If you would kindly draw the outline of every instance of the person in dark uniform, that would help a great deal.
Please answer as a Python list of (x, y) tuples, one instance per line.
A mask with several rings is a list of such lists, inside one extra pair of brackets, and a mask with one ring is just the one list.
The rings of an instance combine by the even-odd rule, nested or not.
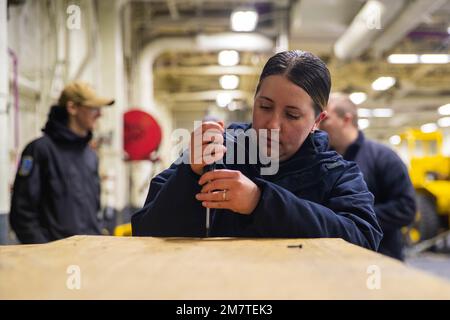
[(327, 117), (321, 124), (321, 129), (328, 132), (331, 146), (347, 160), (356, 162), (363, 173), (366, 182), (375, 199), (374, 209), (383, 231), (384, 235), (380, 245), (379, 252), (396, 259), (403, 260), (403, 240), (401, 228), (410, 224), (414, 219), (416, 210), (415, 197), (415, 192), (409, 177), (407, 169), (403, 162), (395, 152), (386, 146), (368, 139), (364, 135), (362, 131), (358, 130), (358, 123), (357, 108), (347, 95), (336, 93), (331, 95), (327, 109), (328, 113)]
[[(356, 164), (345, 161), (335, 151), (328, 151), (327, 134), (315, 129), (326, 114), (323, 110), (327, 103), (331, 85), (330, 74), (325, 64), (313, 54), (302, 51), (286, 51), (275, 55), (268, 60), (260, 77), (255, 96), (252, 124), (231, 124), (225, 133), (223, 122), (204, 122), (191, 134), (191, 146), (180, 159), (152, 180), (144, 207), (132, 216), (132, 231), (134, 236), (159, 236), (201, 237), (206, 235), (206, 208), (211, 208), (210, 235), (214, 237), (279, 237), (292, 238), (337, 237), (376, 251), (383, 235), (373, 210), (373, 199)], [(272, 150), (268, 154), (274, 163), (278, 163), (277, 170), (263, 171), (273, 165), (260, 159), (251, 162), (255, 142), (260, 149)], [(225, 155), (240, 148), (245, 150), (245, 163), (236, 161), (236, 154), (228, 159)], [(246, 132), (264, 133), (268, 129), (268, 140), (258, 134), (257, 141), (250, 139), (241, 139)], [(216, 169), (205, 173), (204, 167), (216, 161)], [(275, 145), (280, 146), (277, 153)]]
[(24, 244), (43, 243), (79, 234), (101, 234), (97, 213), (100, 209), (100, 187), (98, 171), (98, 160), (96, 155), (89, 145), (96, 120), (101, 116), (100, 108), (114, 103), (113, 99), (98, 97), (92, 88), (88, 84), (81, 82), (74, 82), (67, 85), (62, 92), (57, 105), (51, 107), (46, 125), (43, 130), (44, 135), (28, 144), (24, 149), (14, 183), (10, 217), (10, 223), (18, 238)]

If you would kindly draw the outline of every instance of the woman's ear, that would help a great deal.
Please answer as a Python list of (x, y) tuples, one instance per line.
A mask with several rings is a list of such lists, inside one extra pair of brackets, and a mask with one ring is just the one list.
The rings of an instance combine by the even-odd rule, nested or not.
[(321, 121), (325, 119), (327, 116), (327, 111), (322, 111), (316, 119), (313, 127), (311, 130), (311, 132), (312, 132), (318, 129), (318, 127)]

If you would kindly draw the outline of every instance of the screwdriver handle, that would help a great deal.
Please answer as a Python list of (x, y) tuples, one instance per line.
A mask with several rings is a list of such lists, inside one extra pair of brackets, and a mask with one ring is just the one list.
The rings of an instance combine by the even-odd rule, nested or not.
[(216, 164), (214, 163), (206, 165), (203, 168), (203, 173), (204, 173), (215, 170)]

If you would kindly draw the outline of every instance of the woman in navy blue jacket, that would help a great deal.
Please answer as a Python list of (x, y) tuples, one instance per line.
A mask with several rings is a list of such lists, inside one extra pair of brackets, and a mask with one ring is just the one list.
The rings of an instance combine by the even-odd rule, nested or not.
[[(335, 151), (328, 151), (328, 141), (326, 133), (315, 129), (327, 113), (323, 110), (327, 103), (331, 85), (330, 74), (325, 64), (318, 58), (310, 53), (301, 51), (286, 51), (275, 55), (268, 60), (261, 74), (255, 96), (252, 124), (232, 124), (225, 133), (223, 123), (205, 122), (191, 134), (191, 147), (183, 156), (190, 161), (178, 161), (153, 179), (144, 207), (132, 216), (132, 228), (134, 236), (176, 236), (201, 237), (205, 235), (206, 224), (205, 220), (206, 208), (210, 208), (211, 213), (210, 236), (230, 237), (270, 237), (299, 238), (336, 237), (376, 251), (383, 235), (373, 210), (373, 196), (368, 190), (361, 173), (355, 164), (344, 160)], [(268, 174), (261, 174), (269, 167), (260, 159), (252, 160), (253, 145), (256, 141), (259, 156), (264, 149), (278, 169)], [(260, 133), (268, 129), (267, 140), (262, 140), (263, 135), (257, 135), (255, 139), (240, 139), (250, 131)], [(238, 160), (238, 156), (227, 157), (232, 149), (245, 151), (244, 162)], [(217, 162), (215, 170), (204, 173), (205, 165)]]

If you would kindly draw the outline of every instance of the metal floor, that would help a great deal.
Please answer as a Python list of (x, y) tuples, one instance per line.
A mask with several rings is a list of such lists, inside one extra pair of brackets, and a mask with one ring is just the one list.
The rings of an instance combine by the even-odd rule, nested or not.
[(441, 277), (445, 278), (450, 281), (450, 254), (444, 254), (428, 252), (419, 254), (415, 257), (410, 257), (406, 259), (405, 263), (410, 266), (420, 269), (424, 271), (429, 272)]
[[(440, 243), (440, 248), (438, 252), (427, 251), (421, 252), (416, 255), (412, 255), (406, 258), (405, 263), (410, 266), (429, 272), (441, 277), (445, 278), (450, 281), (450, 245), (450, 235), (447, 231), (447, 235), (443, 234), (443, 239), (441, 236)], [(447, 243), (447, 247), (441, 245), (445, 242)]]

